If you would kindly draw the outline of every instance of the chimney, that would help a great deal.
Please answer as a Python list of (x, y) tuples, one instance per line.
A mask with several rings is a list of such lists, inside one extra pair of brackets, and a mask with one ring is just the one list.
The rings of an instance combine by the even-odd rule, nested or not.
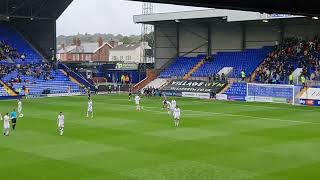
[(76, 46), (81, 46), (81, 42), (80, 38), (77, 38), (76, 41)]
[(63, 42), (61, 45), (61, 49), (65, 50), (63, 49), (65, 49), (65, 44)]
[(101, 47), (103, 45), (103, 41), (102, 37), (99, 37), (98, 40), (98, 47)]
[(111, 39), (109, 42), (109, 43), (114, 49), (117, 45), (118, 47), (118, 44), (115, 40)]

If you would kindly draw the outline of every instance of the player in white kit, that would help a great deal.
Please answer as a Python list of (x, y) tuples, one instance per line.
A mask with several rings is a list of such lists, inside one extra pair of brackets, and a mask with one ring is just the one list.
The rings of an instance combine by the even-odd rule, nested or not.
[(140, 103), (140, 99), (141, 99), (139, 95), (136, 95), (135, 98), (136, 110), (139, 111), (141, 110)]
[(174, 98), (171, 102), (171, 111), (173, 112), (176, 107), (177, 104), (175, 99)]
[(18, 115), (21, 119), (23, 117), (22, 108), (22, 103), (21, 99), (18, 99)]
[(58, 116), (58, 126), (60, 133), (61, 137), (63, 135), (64, 131), (64, 116), (62, 112), (60, 112)]
[[(4, 134), (5, 136), (9, 136), (10, 124), (10, 118), (8, 113), (5, 113), (7, 114), (3, 117), (4, 123)], [(0, 115), (2, 121), (2, 116), (0, 113)]]
[(91, 114), (91, 118), (93, 118), (93, 103), (91, 98), (88, 98), (88, 103), (87, 116), (88, 119), (89, 115), (90, 114)]
[(181, 112), (180, 108), (177, 106), (176, 106), (173, 111), (174, 120), (175, 124), (175, 127), (178, 127), (180, 122), (180, 118)]
[(171, 115), (171, 109), (172, 105), (169, 100), (168, 102), (167, 100), (166, 105), (166, 109), (169, 115), (170, 113)]

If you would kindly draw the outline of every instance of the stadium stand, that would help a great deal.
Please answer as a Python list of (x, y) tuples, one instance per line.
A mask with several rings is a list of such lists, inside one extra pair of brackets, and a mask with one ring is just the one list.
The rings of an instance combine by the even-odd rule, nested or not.
[[(24, 96), (26, 91), (30, 95), (51, 94), (73, 92), (79, 92), (80, 89), (78, 81), (73, 79), (71, 73), (57, 68), (57, 66), (53, 64), (50, 65), (43, 62), (43, 57), (33, 48), (29, 42), (24, 39), (14, 28), (6, 24), (0, 24), (0, 79), (10, 88)], [(10, 96), (3, 87), (0, 87), (0, 96)]]
[(191, 69), (203, 59), (207, 56), (205, 55), (199, 55), (196, 57), (178, 57), (174, 63), (172, 64), (166, 69), (160, 73), (160, 78), (180, 77), (184, 77)]
[(29, 95), (37, 95), (45, 93), (49, 93), (53, 94), (57, 93), (78, 92), (80, 91), (79, 85), (76, 83), (71, 81), (68, 77), (63, 74), (61, 70), (55, 70), (48, 65), (25, 65), (27, 66), (20, 65), (20, 68), (14, 68), (14, 70), (10, 67), (12, 71), (4, 76), (1, 80), (6, 83), (13, 89), (18, 93), (20, 90), (20, 95), (25, 95), (25, 88), (29, 89)]
[(8, 96), (8, 94), (3, 87), (0, 86), (0, 96)]
[(263, 47), (265, 48), (257, 49), (248, 49), (244, 51), (240, 52), (220, 52), (218, 53), (209, 60), (195, 72), (191, 75), (194, 77), (208, 77), (217, 74), (222, 68), (227, 67), (233, 67), (233, 72), (229, 74), (231, 75), (228, 77), (232, 77), (235, 78), (240, 77), (241, 70), (244, 70), (247, 76), (248, 75), (252, 74), (255, 70), (268, 54), (271, 50), (271, 47)]
[(2, 53), (2, 59), (7, 59), (8, 57), (15, 61), (17, 63), (38, 63), (42, 62), (42, 58), (28, 42), (19, 34), (16, 30), (9, 26), (4, 24), (0, 24), (0, 41), (1, 41), (0, 45)]
[(289, 38), (285, 40), (283, 44), (275, 48), (264, 61), (257, 70), (255, 78), (254, 78), (256, 82), (264, 83), (281, 84), (287, 84), (289, 75), (293, 72), (298, 68), (303, 68), (301, 73), (306, 79), (313, 80), (320, 80), (319, 60), (320, 56), (320, 42), (318, 37), (315, 37), (311, 40), (300, 40), (297, 38)]

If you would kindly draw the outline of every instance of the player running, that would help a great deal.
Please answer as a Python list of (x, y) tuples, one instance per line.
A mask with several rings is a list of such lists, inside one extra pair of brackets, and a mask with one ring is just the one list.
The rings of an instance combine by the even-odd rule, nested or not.
[[(5, 113), (7, 114), (3, 117), (4, 123), (4, 134), (5, 136), (9, 136), (10, 126), (10, 118), (8, 113)], [(0, 113), (0, 118), (2, 121), (2, 116)]]
[(174, 109), (173, 113), (175, 125), (175, 127), (179, 127), (180, 119), (181, 111), (179, 107), (177, 105)]
[(141, 110), (140, 103), (141, 98), (140, 97), (139, 95), (136, 95), (135, 98), (136, 110), (139, 111)]
[(60, 112), (58, 116), (58, 123), (57, 121), (58, 125), (58, 128), (60, 132), (60, 136), (62, 136), (64, 132), (64, 116), (62, 112)]
[(21, 99), (18, 99), (18, 114), (21, 119), (23, 117), (22, 108), (22, 103)]
[(15, 130), (17, 122), (17, 112), (15, 110), (14, 108), (10, 115), (11, 116), (12, 128), (14, 130)]
[(91, 98), (88, 98), (88, 102), (87, 115), (87, 119), (89, 116), (89, 114), (91, 114), (91, 118), (93, 118), (93, 103)]

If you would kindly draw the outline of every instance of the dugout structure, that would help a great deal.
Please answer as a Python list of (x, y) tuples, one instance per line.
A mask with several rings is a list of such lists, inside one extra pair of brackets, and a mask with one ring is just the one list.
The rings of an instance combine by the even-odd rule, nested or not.
[(70, 4), (74, 0), (0, 0), (0, 23), (8, 24), (15, 28), (26, 40), (30, 42), (32, 46), (42, 54), (46, 59), (50, 59), (55, 56), (56, 48), (56, 21), (59, 17)]

